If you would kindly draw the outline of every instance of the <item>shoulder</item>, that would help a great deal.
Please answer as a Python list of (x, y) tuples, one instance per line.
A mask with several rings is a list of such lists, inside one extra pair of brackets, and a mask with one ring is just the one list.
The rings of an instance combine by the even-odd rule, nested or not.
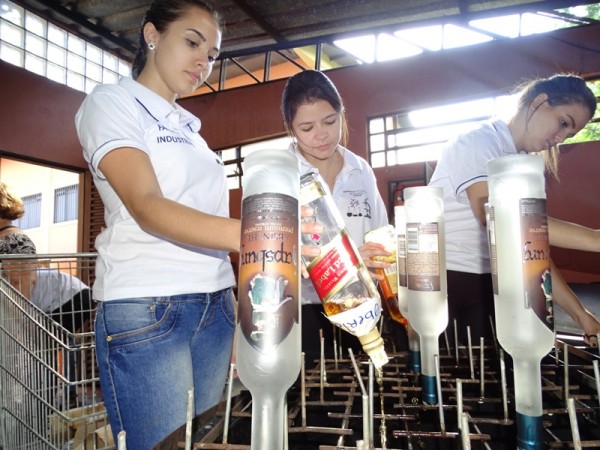
[(0, 239), (0, 254), (36, 254), (36, 247), (32, 240), (25, 234), (21, 232), (15, 232), (7, 235)]

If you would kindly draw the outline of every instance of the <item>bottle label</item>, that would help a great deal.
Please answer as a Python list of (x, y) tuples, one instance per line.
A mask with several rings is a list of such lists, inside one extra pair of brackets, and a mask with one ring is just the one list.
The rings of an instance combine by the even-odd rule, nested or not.
[(407, 260), (407, 279), (408, 289), (415, 291), (437, 292), (441, 290), (440, 262), (439, 257), (439, 229), (437, 221), (430, 223), (407, 223), (406, 232)]
[(532, 309), (543, 323), (549, 328), (553, 330), (553, 310), (550, 265), (550, 248), (548, 232), (548, 223), (546, 211), (546, 200), (542, 198), (521, 198), (519, 202), (523, 275), (525, 298), (525, 308)]
[(407, 286), (406, 259), (406, 236), (403, 234), (398, 234), (397, 241), (397, 268), (398, 282), (398, 286), (406, 288)]
[(327, 317), (331, 322), (351, 334), (357, 336), (363, 336), (372, 330), (376, 325), (381, 316), (381, 306), (379, 298), (364, 298), (362, 303), (350, 309)]
[(238, 320), (243, 334), (248, 343), (258, 350), (266, 351), (281, 343), (289, 334), (294, 324), (299, 324), (299, 206), (296, 198), (282, 194), (264, 193), (247, 197), (242, 201), (241, 249), (239, 257), (238, 308)]
[(342, 232), (321, 248), (321, 255), (313, 260), (308, 268), (309, 275), (317, 293), (322, 302), (326, 302), (340, 290), (351, 279), (356, 276), (358, 269), (358, 259), (349, 237), (345, 231)]
[(498, 274), (497, 251), (496, 246), (495, 223), (495, 214), (494, 209), (492, 205), (488, 204), (486, 207), (486, 211), (487, 215), (486, 219), (488, 239), (490, 258), (491, 274), (492, 278), (493, 292), (495, 295), (499, 295), (498, 282)]

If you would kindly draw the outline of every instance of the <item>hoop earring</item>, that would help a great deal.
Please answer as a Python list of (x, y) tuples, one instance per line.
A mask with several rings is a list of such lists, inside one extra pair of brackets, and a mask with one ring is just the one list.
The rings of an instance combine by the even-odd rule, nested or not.
[(155, 44), (151, 42), (152, 43), (147, 44), (147, 46), (150, 51), (154, 51), (156, 47), (155, 48)]

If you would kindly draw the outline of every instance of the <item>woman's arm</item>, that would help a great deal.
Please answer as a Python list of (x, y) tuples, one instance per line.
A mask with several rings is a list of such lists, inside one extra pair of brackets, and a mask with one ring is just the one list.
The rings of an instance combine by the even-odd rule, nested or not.
[(486, 227), (485, 203), (488, 202), (488, 186), (486, 181), (482, 181), (471, 184), (466, 190), (467, 195), (473, 214), (482, 226)]
[(588, 344), (598, 346), (596, 335), (600, 332), (600, 323), (591, 312), (586, 309), (581, 302), (565, 281), (555, 264), (551, 260), (552, 288), (552, 292), (553, 300), (573, 318), (573, 319), (583, 330), (585, 334), (584, 339)]
[(164, 197), (149, 158), (146, 153), (134, 148), (120, 148), (112, 151), (102, 158), (99, 167), (133, 218), (144, 231), (157, 235), (181, 244), (220, 250), (239, 252), (241, 228), (239, 220), (207, 214)]
[(600, 252), (600, 230), (593, 229), (576, 224), (549, 217), (548, 216), (549, 232), (549, 236), (550, 244), (557, 247), (578, 250)]

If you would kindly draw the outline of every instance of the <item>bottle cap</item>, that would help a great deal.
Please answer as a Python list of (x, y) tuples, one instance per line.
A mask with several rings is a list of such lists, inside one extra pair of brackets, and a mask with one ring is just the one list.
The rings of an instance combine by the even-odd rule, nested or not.
[(389, 360), (384, 348), (384, 342), (377, 328), (375, 328), (366, 334), (358, 337), (364, 350), (369, 356), (376, 368), (380, 368), (388, 362)]

